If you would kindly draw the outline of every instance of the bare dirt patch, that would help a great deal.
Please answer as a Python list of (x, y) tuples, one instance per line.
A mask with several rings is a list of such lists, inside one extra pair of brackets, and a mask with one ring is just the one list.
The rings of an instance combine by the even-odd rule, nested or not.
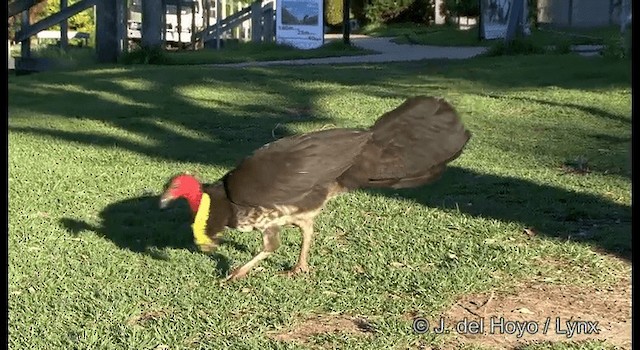
[(366, 336), (372, 334), (375, 330), (371, 324), (364, 318), (342, 315), (313, 315), (289, 329), (268, 335), (273, 339), (281, 341), (291, 341), (304, 344), (308, 341), (310, 337), (317, 335), (332, 333), (339, 333)]
[[(547, 342), (581, 342), (589, 340), (601, 340), (623, 349), (631, 349), (631, 281), (627, 278), (610, 287), (558, 285), (535, 281), (525, 283), (514, 293), (499, 293), (495, 292), (471, 294), (461, 297), (442, 317), (455, 343), (475, 344), (500, 349), (515, 349), (528, 344)], [(479, 329), (482, 324), (482, 333), (470, 334), (473, 326)], [(466, 328), (459, 324), (466, 319)]]
[(156, 321), (165, 318), (168, 314), (168, 312), (164, 310), (148, 310), (136, 315), (132, 316), (127, 320), (127, 324), (132, 326), (137, 325), (143, 325), (150, 321)]

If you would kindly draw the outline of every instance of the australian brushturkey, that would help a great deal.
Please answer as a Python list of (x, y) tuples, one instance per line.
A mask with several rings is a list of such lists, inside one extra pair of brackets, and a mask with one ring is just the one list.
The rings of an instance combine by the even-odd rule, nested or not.
[(270, 255), (279, 247), (279, 231), (282, 225), (293, 224), (302, 230), (302, 244), (299, 259), (290, 274), (308, 271), (308, 256), (312, 240), (314, 219), (329, 199), (343, 192), (364, 187), (406, 188), (419, 186), (437, 179), (448, 163), (459, 156), (470, 137), (453, 107), (442, 99), (421, 96), (408, 99), (401, 106), (383, 115), (370, 129), (333, 129), (286, 137), (265, 145), (240, 162), (238, 166), (213, 184), (201, 184), (192, 175), (182, 174), (170, 179), (159, 205), (163, 208), (175, 198), (186, 198), (194, 215), (193, 231), (196, 244), (204, 251), (212, 250), (219, 241), (218, 234), (227, 227), (243, 231), (260, 230), (263, 236), (263, 250), (250, 261), (230, 274), (228, 280), (245, 276), (256, 264)]

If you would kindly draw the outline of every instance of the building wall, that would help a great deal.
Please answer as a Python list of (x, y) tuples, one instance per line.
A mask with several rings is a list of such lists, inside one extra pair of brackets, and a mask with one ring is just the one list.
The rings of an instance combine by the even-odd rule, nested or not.
[(610, 24), (610, 11), (611, 1), (603, 0), (573, 0), (572, 26), (579, 27), (587, 27), (606, 26)]
[(589, 27), (606, 26), (612, 24), (619, 23), (619, 8), (614, 5), (619, 0), (538, 0), (538, 22), (542, 24), (547, 24), (561, 26), (584, 27)]
[(570, 0), (538, 0), (538, 16), (537, 14), (538, 23), (543, 24), (550, 24), (562, 26), (569, 26), (570, 6)]
[[(605, 26), (615, 24), (620, 24), (620, 11), (621, 7), (618, 2), (622, 3), (625, 1), (631, 2), (631, 0), (538, 0), (538, 12), (537, 17), (539, 23), (559, 26), (590, 27)], [(440, 8), (445, 0), (435, 0), (435, 24), (442, 24), (446, 22), (444, 16), (440, 15)]]

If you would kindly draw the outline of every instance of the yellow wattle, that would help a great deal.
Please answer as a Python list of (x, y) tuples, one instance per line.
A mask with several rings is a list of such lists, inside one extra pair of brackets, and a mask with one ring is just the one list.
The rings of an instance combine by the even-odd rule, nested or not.
[(206, 225), (209, 215), (210, 204), (211, 202), (209, 195), (205, 193), (203, 193), (194, 221), (192, 225), (192, 229), (195, 243), (202, 248), (207, 246), (212, 243), (212, 240), (207, 236), (206, 231)]

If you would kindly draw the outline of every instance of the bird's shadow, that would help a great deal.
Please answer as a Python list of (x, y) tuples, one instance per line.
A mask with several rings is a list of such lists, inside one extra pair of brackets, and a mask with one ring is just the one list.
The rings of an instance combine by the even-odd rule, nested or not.
[[(97, 226), (81, 221), (69, 218), (60, 219), (61, 226), (72, 235), (78, 235), (85, 231), (93, 231), (98, 235), (111, 241), (118, 247), (134, 252), (147, 255), (157, 260), (169, 260), (165, 249), (184, 249), (197, 252), (197, 248), (194, 244), (190, 224), (192, 218), (187, 205), (185, 201), (179, 200), (168, 209), (160, 210), (158, 206), (159, 196), (142, 196), (119, 201), (111, 204), (104, 208), (100, 213), (101, 224)], [(229, 272), (230, 262), (224, 255), (214, 252), (209, 254), (220, 276), (224, 276)], [(219, 244), (228, 246), (236, 250), (246, 252), (249, 248), (242, 244), (226, 239), (221, 239)]]
[[(568, 239), (579, 240), (598, 249), (631, 262), (631, 208), (594, 195), (570, 191), (521, 179), (481, 173), (453, 166), (449, 168), (440, 180), (428, 186), (404, 190), (366, 190), (367, 192), (392, 198), (403, 197), (426, 206), (458, 211), (477, 217), (487, 217), (509, 222), (517, 222), (534, 229), (543, 237), (554, 239)], [(96, 226), (70, 218), (61, 218), (60, 223), (70, 234), (77, 235), (85, 231), (92, 231), (100, 236), (110, 240), (120, 248), (147, 255), (156, 259), (167, 260), (166, 248), (196, 250), (190, 228), (191, 214), (185, 201), (179, 200), (167, 210), (158, 209), (159, 196), (142, 196), (119, 201), (109, 205), (100, 212), (101, 226)], [(219, 276), (227, 276), (231, 262), (225, 256), (214, 252), (210, 255)], [(249, 252), (248, 246), (224, 238), (220, 243), (238, 251)], [(285, 271), (292, 267), (282, 265)]]
[[(492, 218), (506, 222), (518, 222), (526, 228), (533, 228), (538, 235), (550, 239), (570, 240), (582, 242), (598, 250), (631, 262), (631, 207), (591, 194), (576, 192), (523, 179), (489, 174), (478, 173), (472, 170), (453, 166), (446, 170), (441, 179), (429, 185), (413, 189), (393, 190), (388, 189), (366, 190), (368, 192), (393, 198), (402, 197), (429, 207), (434, 207), (466, 214), (476, 217)], [(580, 176), (578, 175), (559, 175), (557, 176)]]

